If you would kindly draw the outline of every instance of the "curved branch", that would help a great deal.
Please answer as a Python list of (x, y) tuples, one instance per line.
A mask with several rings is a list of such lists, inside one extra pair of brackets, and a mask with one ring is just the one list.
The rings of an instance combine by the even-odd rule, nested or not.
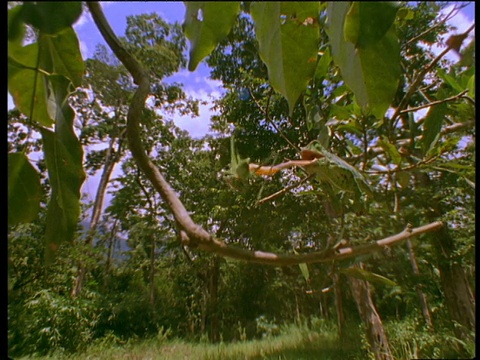
[(443, 226), (442, 222), (437, 222), (414, 229), (408, 229), (394, 236), (366, 245), (337, 249), (328, 249), (324, 251), (300, 255), (282, 255), (259, 251), (252, 251), (228, 246), (223, 242), (213, 237), (204, 229), (192, 220), (185, 207), (169, 184), (165, 179), (158, 168), (149, 158), (142, 144), (140, 122), (146, 100), (150, 90), (150, 83), (147, 75), (135, 58), (125, 50), (108, 23), (98, 2), (87, 2), (87, 5), (96, 24), (107, 43), (115, 54), (131, 74), (138, 87), (132, 99), (127, 116), (127, 138), (132, 155), (137, 164), (161, 196), (173, 214), (180, 229), (182, 243), (223, 256), (258, 263), (279, 266), (305, 263), (326, 262), (353, 257), (381, 249), (384, 245), (390, 245), (401, 240), (407, 239), (422, 233), (436, 230)]

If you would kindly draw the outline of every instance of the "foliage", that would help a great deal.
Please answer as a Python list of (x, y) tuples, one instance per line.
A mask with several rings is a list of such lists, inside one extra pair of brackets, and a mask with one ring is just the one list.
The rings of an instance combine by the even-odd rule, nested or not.
[[(185, 65), (186, 42), (180, 24), (169, 24), (153, 13), (128, 18), (122, 45), (140, 61), (152, 83), (149, 101), (141, 116), (142, 140), (149, 155), (182, 200), (195, 222), (230, 246), (286, 253), (303, 253), (325, 250), (343, 238), (358, 246), (402, 230), (408, 222), (415, 227), (441, 218), (452, 236), (451, 254), (443, 258), (434, 235), (421, 237), (413, 243), (421, 274), (413, 274), (406, 249), (398, 247), (340, 263), (276, 268), (230, 261), (179, 245), (179, 229), (169, 207), (139, 170), (124, 142), (129, 104), (136, 86), (127, 70), (105, 47), (99, 46), (93, 59), (82, 61), (72, 25), (81, 13), (80, 3), (61, 4), (65, 14), (59, 17), (50, 3), (23, 3), (9, 9), (9, 90), (18, 108), (8, 113), (9, 141), (9, 344), (12, 355), (80, 352), (94, 340), (100, 352), (126, 351), (133, 356), (147, 356), (179, 346), (195, 358), (261, 357), (265, 358), (317, 356), (319, 352), (332, 358), (365, 357), (359, 350), (358, 318), (352, 297), (343, 299), (345, 315), (352, 323), (350, 340), (340, 346), (330, 323), (334, 314), (333, 275), (337, 273), (373, 280), (378, 312), (388, 321), (388, 331), (396, 356), (452, 356), (466, 349), (472, 354), (472, 344), (453, 335), (440, 270), (444, 263), (462, 266), (472, 287), (474, 278), (474, 168), (475, 65), (432, 63), (432, 53), (418, 43), (438, 44), (448, 29), (436, 16), (440, 5), (423, 1), (415, 6), (403, 3), (188, 3), (183, 30), (190, 41), (189, 69), (193, 70), (204, 57), (212, 69), (211, 78), (222, 80), (226, 94), (214, 104), (220, 114), (211, 119), (215, 134), (195, 141), (173, 124), (175, 114), (198, 114), (198, 102), (184, 95), (181, 84), (166, 84), (163, 79)], [(123, 170), (110, 184), (111, 200), (93, 236), (94, 247), (83, 244), (87, 205), (81, 210), (79, 190), (85, 176), (106, 168), (109, 150)], [(248, 160), (265, 166), (297, 158), (306, 143), (324, 155), (310, 169), (316, 177), (305, 181), (309, 168), (284, 171), (269, 178), (249, 175)], [(200, 350), (166, 338), (201, 339), (217, 331), (223, 341), (245, 340), (267, 335), (265, 340), (230, 345), (197, 345)], [(435, 317), (435, 333), (426, 332), (419, 318), (417, 285), (421, 283)], [(80, 261), (88, 271), (82, 297), (68, 297)], [(366, 262), (365, 271), (350, 266), (358, 261)], [(230, 165), (234, 180), (221, 176)], [(312, 325), (299, 328), (287, 328), (292, 323)], [(136, 339), (152, 339), (136, 348)], [(92, 147), (107, 143), (109, 149), (97, 150)], [(430, 107), (423, 116), (414, 109)], [(42, 151), (41, 160), (32, 161), (37, 151)], [(348, 295), (345, 283), (338, 288)]]

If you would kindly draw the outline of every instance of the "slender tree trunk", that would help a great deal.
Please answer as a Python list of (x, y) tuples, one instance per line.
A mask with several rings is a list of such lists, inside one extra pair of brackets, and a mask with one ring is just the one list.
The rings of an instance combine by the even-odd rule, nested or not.
[(342, 342), (345, 338), (346, 333), (345, 330), (345, 315), (343, 309), (342, 295), (340, 277), (338, 273), (332, 275), (334, 286), (335, 305), (337, 317), (338, 335)]
[(370, 284), (366, 281), (350, 277), (349, 282), (352, 293), (357, 305), (361, 318), (365, 325), (367, 333), (367, 337), (371, 350), (374, 355), (376, 360), (393, 360), (389, 342), (380, 317), (373, 303)]
[(447, 228), (443, 227), (436, 234), (435, 238), (433, 239), (440, 272), (440, 278), (445, 297), (446, 303), (451, 319), (463, 326), (454, 326), (454, 332), (459, 339), (465, 339), (470, 337), (471, 333), (475, 331), (475, 300), (470, 287), (468, 283), (466, 274), (460, 262), (454, 260), (454, 255), (455, 245)]
[(149, 278), (150, 286), (150, 304), (153, 306), (155, 302), (155, 250), (155, 236), (151, 236), (150, 263), (150, 274)]
[(219, 260), (217, 256), (214, 256), (212, 260), (212, 265), (210, 269), (209, 284), (209, 304), (208, 308), (209, 320), (209, 337), (211, 342), (217, 342), (220, 340), (219, 331), (218, 304), (218, 287), (220, 275)]
[[(85, 241), (86, 244), (91, 246), (93, 242), (94, 234), (101, 216), (107, 186), (114, 168), (119, 159), (118, 154), (120, 153), (122, 145), (122, 138), (119, 139), (118, 151), (115, 154), (114, 145), (117, 138), (112, 138), (106, 153), (105, 163), (99, 185), (97, 190), (90, 223), (90, 227), (87, 234)], [(74, 297), (78, 296), (81, 292), (85, 278), (86, 273), (86, 269), (84, 264), (81, 261), (79, 264), (78, 273), (73, 287), (72, 288), (71, 296)]]
[(104, 287), (106, 288), (108, 284), (108, 280), (112, 263), (113, 255), (115, 244), (116, 236), (115, 238), (117, 225), (118, 223), (118, 219), (115, 219), (115, 220), (112, 227), (108, 241), (108, 247), (107, 258), (105, 266), (105, 268)]
[[(431, 315), (426, 296), (422, 289), (422, 284), (417, 284), (416, 289), (417, 295), (419, 299), (422, 311), (423, 316), (427, 327), (433, 330), (433, 324)], [(420, 273), (412, 243), (408, 238), (406, 241), (409, 257), (413, 272), (417, 277)]]

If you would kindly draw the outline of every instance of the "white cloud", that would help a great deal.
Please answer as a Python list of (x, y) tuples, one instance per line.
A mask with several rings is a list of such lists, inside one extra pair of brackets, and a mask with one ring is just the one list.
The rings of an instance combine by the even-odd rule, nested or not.
[(219, 89), (215, 89), (214, 81), (205, 79), (204, 82), (212, 87), (208, 89), (201, 88), (194, 90), (189, 85), (189, 89), (185, 89), (186, 94), (194, 99), (197, 99), (207, 104), (199, 104), (199, 117), (194, 117), (187, 115), (183, 116), (177, 115), (174, 119), (175, 124), (184, 130), (188, 131), (192, 137), (196, 138), (205, 136), (209, 131), (211, 117), (218, 114), (218, 112), (212, 109), (213, 101), (221, 96)]

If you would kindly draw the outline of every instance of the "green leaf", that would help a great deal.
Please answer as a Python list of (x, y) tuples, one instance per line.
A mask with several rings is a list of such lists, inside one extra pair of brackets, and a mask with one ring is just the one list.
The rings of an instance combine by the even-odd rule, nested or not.
[(190, 71), (194, 71), (201, 60), (208, 56), (215, 47), (221, 41), (227, 36), (234, 24), (237, 16), (240, 10), (240, 2), (208, 2), (198, 1), (196, 2), (185, 2), (186, 8), (185, 20), (183, 26), (186, 37), (189, 39), (191, 46), (188, 68)]
[(51, 94), (52, 106), (55, 116), (55, 132), (45, 129), (40, 129), (44, 145), (43, 148), (52, 192), (47, 211), (46, 240), (45, 260), (48, 265), (54, 258), (55, 253), (61, 243), (72, 241), (77, 225), (80, 212), (80, 189), (85, 177), (82, 164), (83, 160), (83, 151), (80, 143), (73, 129), (74, 112), (67, 102), (70, 81), (62, 75), (53, 75), (48, 78), (48, 83)]
[[(398, 8), (398, 3), (390, 1), (388, 2), (379, 1), (373, 2), (366, 1), (364, 2), (353, 2), (358, 3), (359, 11), (359, 26), (358, 41), (356, 44), (358, 48), (366, 48), (373, 45), (382, 39), (388, 32), (394, 23)], [(375, 18), (375, 22), (371, 20)]]
[(426, 155), (433, 149), (439, 138), (443, 122), (447, 109), (446, 104), (442, 103), (431, 107), (426, 117), (424, 124), (423, 135), (421, 139), (421, 144), (422, 150), (424, 155)]
[(355, 267), (348, 268), (340, 269), (339, 268), (339, 272), (352, 277), (371, 282), (373, 283), (377, 283), (389, 286), (398, 286), (395, 282), (387, 278), (377, 274)]
[(47, 85), (44, 77), (54, 72), (63, 75), (70, 79), (76, 87), (81, 85), (85, 67), (81, 54), (77, 37), (72, 28), (67, 28), (55, 35), (39, 35), (38, 42), (22, 47), (9, 47), (8, 70), (8, 89), (19, 111), (44, 126), (50, 127), (53, 123), (53, 118), (48, 111), (48, 95), (46, 91)]
[(22, 20), (22, 6), (16, 6), (8, 11), (8, 41), (18, 44), (22, 44), (21, 43), (24, 37), (25, 32), (25, 28), (24, 24)]
[[(345, 40), (344, 33), (344, 21), (349, 8), (349, 2), (329, 2), (327, 9), (328, 22), (327, 33), (329, 37), (334, 61), (340, 68), (344, 81), (354, 94), (357, 102), (362, 108), (364, 112), (370, 112), (378, 118), (383, 117), (395, 95), (400, 77), (400, 47), (392, 24), (381, 38), (377, 39), (383, 31), (378, 33), (369, 29), (371, 24), (382, 22), (382, 29), (386, 26), (380, 15), (367, 19), (361, 16), (360, 21), (370, 23), (364, 25), (360, 24), (360, 28), (364, 29), (363, 40), (357, 40), (362, 45), (357, 48), (350, 42)], [(368, 6), (380, 6), (375, 1)], [(378, 10), (370, 12), (378, 14)]]
[(39, 174), (31, 164), (26, 156), (22, 153), (10, 153), (8, 156), (8, 225), (14, 225), (20, 223), (24, 223), (33, 221), (39, 212), (40, 206), (40, 201), (42, 193)]
[(475, 75), (472, 75), (469, 79), (467, 87), (468, 89), (468, 96), (469, 96), (473, 99), (475, 99)]
[[(47, 110), (47, 100), (46, 87), (44, 77), (45, 75), (35, 70), (37, 63), (38, 55), (38, 43), (34, 43), (17, 50), (15, 54), (15, 58), (12, 58), (9, 53), (8, 66), (8, 90), (12, 97), (15, 105), (20, 112), (31, 118), (31, 120), (39, 123), (44, 126), (50, 126), (54, 123)], [(26, 66), (31, 67), (31, 69), (24, 67)]]
[[(319, 152), (326, 158), (324, 159), (319, 159), (315, 165), (311, 165), (313, 170), (318, 165), (316, 173), (326, 179), (331, 185), (340, 189), (341, 190), (353, 191), (358, 190), (372, 196), (373, 193), (365, 178), (357, 169), (334, 154), (329, 152), (317, 141), (313, 141), (306, 147)], [(330, 164), (335, 166), (325, 166), (325, 160)]]
[(302, 263), (298, 265), (306, 282), (310, 281), (309, 280), (309, 272), (308, 267), (306, 263)]
[(314, 76), (317, 80), (324, 78), (328, 71), (330, 65), (332, 61), (332, 57), (328, 46), (321, 56), (316, 68)]
[(47, 35), (41, 35), (39, 39), (42, 49), (45, 49), (45, 53), (41, 54), (46, 57), (42, 59), (42, 68), (50, 73), (60, 74), (70, 79), (74, 86), (81, 86), (85, 69), (85, 65), (81, 53), (77, 36), (73, 28), (70, 27), (65, 29), (61, 32), (53, 36)]
[(396, 174), (396, 180), (400, 186), (404, 189), (408, 188), (411, 176), (412, 175), (408, 172), (399, 172), (397, 173)]
[(401, 162), (401, 156), (394, 145), (390, 143), (388, 139), (384, 136), (378, 141), (378, 145), (387, 153), (394, 164), (399, 165)]
[(343, 29), (344, 33), (344, 40), (350, 42), (355, 45), (357, 44), (360, 32), (360, 6), (359, 2), (355, 1), (350, 4), (350, 8), (345, 16), (344, 27)]
[(306, 88), (308, 83), (314, 75), (316, 67), (318, 54), (319, 30), (318, 22), (319, 10), (319, 2), (254, 2), (251, 6), (251, 14), (255, 24), (256, 37), (259, 43), (259, 54), (262, 60), (266, 64), (270, 83), (275, 90), (284, 96), (287, 100), (291, 114), (300, 95)]
[(437, 72), (438, 75), (444, 82), (450, 86), (455, 90), (459, 92), (461, 92), (466, 89), (459, 84), (459, 83), (456, 78), (446, 73), (445, 70), (441, 69), (438, 69)]
[(76, 22), (82, 13), (82, 1), (55, 2), (43, 1), (41, 2), (24, 2), (22, 9), (22, 16), (25, 22), (34, 26), (43, 33), (50, 34), (54, 34), (59, 32), (70, 26)]

